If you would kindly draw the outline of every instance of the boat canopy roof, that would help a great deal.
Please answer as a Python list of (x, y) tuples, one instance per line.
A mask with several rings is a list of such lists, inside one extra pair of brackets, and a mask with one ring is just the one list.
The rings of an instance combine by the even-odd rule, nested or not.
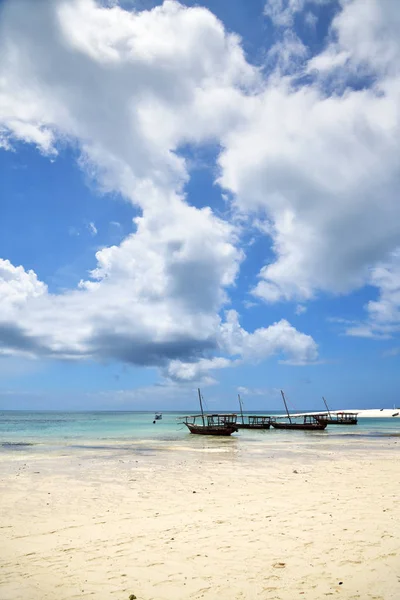
[[(237, 417), (237, 413), (204, 413), (204, 417)], [(202, 417), (202, 414), (198, 414), (194, 415), (188, 415), (184, 417), (180, 417), (183, 418), (196, 418)]]
[(184, 422), (186, 423), (190, 422), (190, 423), (194, 424), (200, 420), (203, 424), (206, 423), (210, 426), (221, 425), (231, 425), (236, 423), (237, 419), (237, 414), (233, 413), (220, 413), (208, 414), (201, 415), (203, 414), (191, 415), (184, 417)]
[(271, 417), (270, 416), (260, 415), (248, 415), (248, 417), (249, 423), (254, 424), (267, 423), (271, 421)]

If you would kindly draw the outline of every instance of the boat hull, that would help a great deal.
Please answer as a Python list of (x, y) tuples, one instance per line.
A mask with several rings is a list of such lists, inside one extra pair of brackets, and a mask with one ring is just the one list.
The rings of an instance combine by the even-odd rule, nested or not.
[(324, 430), (328, 423), (305, 423), (307, 424), (301, 423), (283, 423), (273, 422), (272, 425), (275, 429), (296, 430), (313, 431), (318, 430), (316, 431)]
[(190, 432), (190, 433), (200, 435), (225, 436), (229, 436), (233, 433), (237, 431), (237, 426), (209, 426), (197, 425), (185, 423)]
[(239, 429), (246, 429), (265, 430), (270, 429), (271, 424), (269, 423), (256, 425), (244, 423), (237, 423), (236, 426)]
[(334, 419), (318, 419), (319, 422), (324, 423), (331, 425), (356, 425), (358, 421), (355, 419), (340, 420)]

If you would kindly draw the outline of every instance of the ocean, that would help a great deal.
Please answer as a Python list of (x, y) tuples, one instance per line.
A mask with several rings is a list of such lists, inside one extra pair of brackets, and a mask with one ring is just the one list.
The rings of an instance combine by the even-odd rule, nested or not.
[(233, 452), (249, 456), (258, 456), (271, 451), (285, 453), (289, 450), (310, 449), (350, 449), (355, 443), (358, 448), (374, 440), (383, 440), (387, 438), (400, 437), (400, 418), (360, 418), (357, 426), (328, 426), (326, 430), (321, 432), (286, 431), (278, 430), (257, 431), (241, 430), (229, 438), (193, 436), (179, 420), (185, 413), (169, 412), (163, 413), (162, 420), (154, 422), (154, 412), (106, 412), (0, 411), (0, 457), (16, 453), (77, 453), (93, 452), (103, 455), (122, 451), (139, 454), (160, 454), (168, 451), (183, 452), (197, 451), (208, 452)]

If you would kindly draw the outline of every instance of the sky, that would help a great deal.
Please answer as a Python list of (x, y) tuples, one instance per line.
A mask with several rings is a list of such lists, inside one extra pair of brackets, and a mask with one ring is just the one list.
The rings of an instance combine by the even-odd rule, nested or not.
[(400, 13), (397, 0), (209, 0), (204, 3), (136, 0), (1, 0), (0, 11), (0, 409), (111, 410), (181, 410), (196, 408), (199, 386), (210, 409), (236, 409), (239, 392), (246, 410), (281, 410), (280, 388), (285, 390), (291, 408), (319, 410), (324, 395), (332, 408), (391, 407), (399, 403), (400, 367)]

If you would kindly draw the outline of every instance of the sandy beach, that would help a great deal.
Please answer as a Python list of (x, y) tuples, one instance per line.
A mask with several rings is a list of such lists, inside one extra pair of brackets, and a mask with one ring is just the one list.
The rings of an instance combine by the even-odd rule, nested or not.
[(261, 599), (292, 600), (296, 598), (315, 600), (327, 597), (396, 600), (400, 597), (399, 441), (391, 439), (368, 442), (368, 448), (355, 443), (345, 450), (337, 443), (314, 450), (312, 443), (277, 456), (271, 448), (269, 454), (243, 453), (236, 443), (210, 447), (205, 442), (156, 455), (134, 455), (123, 449), (103, 458), (95, 451), (87, 451), (83, 458), (77, 453), (61, 455), (38, 453), (33, 457), (22, 452), (1, 461), (1, 548), (0, 599), (5, 600), (30, 599), (115, 598), (126, 600), (133, 594), (139, 600), (206, 599)]

